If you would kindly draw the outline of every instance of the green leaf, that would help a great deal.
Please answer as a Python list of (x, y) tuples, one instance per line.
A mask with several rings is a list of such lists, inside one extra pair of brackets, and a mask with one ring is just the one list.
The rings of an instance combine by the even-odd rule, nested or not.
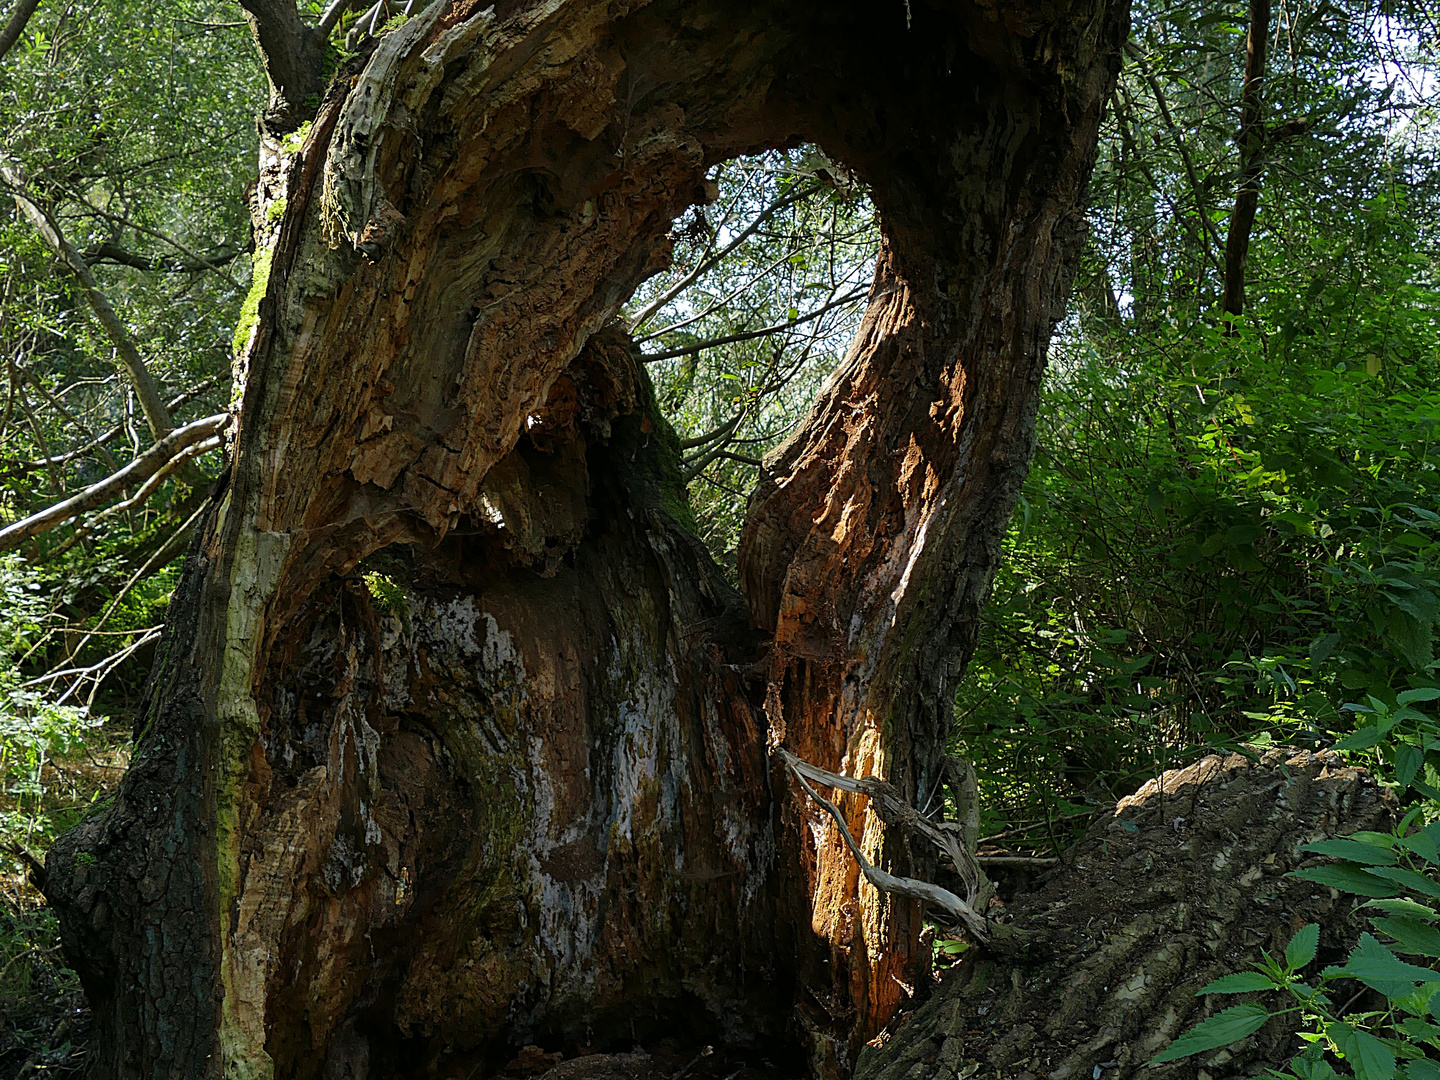
[(1409, 787), (1423, 764), (1424, 758), (1423, 752), (1419, 748), (1411, 746), (1404, 746), (1397, 752), (1395, 767), (1397, 783), (1403, 788)]
[(1329, 977), (1351, 977), (1388, 996), (1401, 996), (1412, 991), (1414, 983), (1440, 982), (1440, 973), (1399, 960), (1390, 950), (1369, 933), (1363, 933), (1358, 944), (1348, 957), (1345, 966), (1327, 968), (1325, 974)]
[(1334, 750), (1349, 750), (1369, 748), (1377, 744), (1385, 732), (1379, 724), (1373, 724), (1359, 729), (1350, 735), (1334, 743)]
[(1397, 842), (1397, 846), (1416, 854), (1426, 861), (1433, 864), (1440, 860), (1440, 851), (1437, 846), (1433, 833), (1428, 829), (1415, 832), (1407, 837), (1402, 838)]
[(1331, 887), (1361, 896), (1381, 898), (1395, 896), (1398, 890), (1392, 885), (1388, 886), (1358, 867), (1350, 864), (1335, 864), (1337, 865), (1310, 868), (1292, 872), (1291, 876)]
[(1351, 862), (1369, 865), (1394, 865), (1397, 857), (1391, 848), (1348, 838), (1314, 842), (1299, 846), (1302, 851), (1342, 858)]
[(1316, 670), (1327, 660), (1341, 640), (1341, 635), (1337, 633), (1330, 633), (1316, 638), (1309, 647), (1309, 658), (1312, 671)]
[(1440, 1042), (1435, 1041), (1440, 1038), (1440, 1027), (1417, 1017), (1407, 1017), (1398, 1026), (1409, 1035), (1414, 1038), (1430, 1042), (1434, 1045), (1440, 1046)]
[(1367, 1032), (1356, 1029), (1346, 1023), (1330, 1024), (1329, 1032), (1354, 1072), (1357, 1080), (1392, 1080), (1397, 1069), (1394, 1055), (1385, 1043)]
[(1375, 918), (1370, 921), (1377, 931), (1393, 937), (1397, 943), (1396, 949), (1401, 952), (1440, 958), (1440, 929), (1416, 919), (1398, 916), (1390, 918)]
[(1403, 706), (1419, 702), (1432, 701), (1440, 699), (1440, 688), (1428, 687), (1423, 687), (1400, 692), (1397, 696), (1397, 704)]
[(1440, 1063), (1423, 1058), (1419, 1058), (1406, 1062), (1403, 1068), (1406, 1080), (1440, 1080)]
[(1440, 885), (1420, 873), (1396, 867), (1372, 867), (1363, 872), (1371, 875), (1393, 881), (1425, 896), (1440, 898)]
[(1167, 1049), (1152, 1059), (1151, 1064), (1173, 1061), (1212, 1049), (1226, 1046), (1259, 1030), (1270, 1017), (1269, 1011), (1252, 1003), (1231, 1007), (1203, 1021), (1173, 1041)]
[(1260, 991), (1282, 988), (1268, 976), (1258, 972), (1243, 972), (1227, 975), (1210, 983), (1197, 992), (1197, 997), (1212, 994), (1228, 994)]
[(1423, 671), (1433, 660), (1433, 619), (1421, 619), (1398, 606), (1390, 611), (1386, 624), (1385, 638), (1407, 663), (1418, 671)]
[(1286, 947), (1285, 954), (1286, 967), (1292, 971), (1300, 970), (1314, 959), (1318, 949), (1319, 933), (1318, 923), (1311, 923), (1304, 926), (1294, 934)]
[(1375, 907), (1389, 914), (1404, 916), (1415, 919), (1432, 920), (1440, 917), (1434, 910), (1407, 898), (1387, 898), (1367, 900), (1364, 906)]

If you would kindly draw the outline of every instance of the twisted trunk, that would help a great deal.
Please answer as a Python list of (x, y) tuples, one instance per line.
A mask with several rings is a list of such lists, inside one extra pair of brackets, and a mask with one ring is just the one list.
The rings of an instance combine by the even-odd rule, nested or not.
[[(112, 806), (62, 838), (49, 855), (48, 889), (96, 1015), (95, 1069), (102, 1076), (463, 1076), (526, 1042), (573, 1046), (686, 1029), (707, 1040), (789, 1042), (823, 1075), (844, 1075), (914, 982), (921, 911), (864, 885), (837, 829), (793, 787), (772, 746), (847, 776), (880, 775), (917, 804), (938, 784), (949, 701), (1031, 449), (1035, 392), (1079, 237), (1083, 191), (1124, 28), (1123, 5), (1093, 0), (1057, 7), (837, 4), (554, 0), (527, 4), (433, 3), (336, 78), (298, 157), (271, 156), (260, 198), (286, 200), (258, 319), (245, 350), (233, 469), (190, 556), (139, 724), (136, 759)], [(614, 315), (637, 283), (667, 260), (669, 222), (705, 195), (704, 170), (729, 156), (816, 141), (870, 184), (886, 233), (869, 310), (856, 342), (793, 439), (768, 459), (748, 512), (736, 593), (689, 534), (676, 444)], [(853, 794), (838, 803), (872, 863), (923, 876), (926, 865)]]

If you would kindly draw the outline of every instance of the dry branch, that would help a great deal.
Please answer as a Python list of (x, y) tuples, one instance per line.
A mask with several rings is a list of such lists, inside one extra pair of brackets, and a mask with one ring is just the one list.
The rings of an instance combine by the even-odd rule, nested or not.
[[(952, 831), (938, 827), (905, 803), (888, 783), (872, 778), (859, 779), (840, 776), (806, 762), (782, 748), (776, 751), (810, 797), (831, 815), (867, 881), (880, 891), (917, 899), (946, 911), (965, 925), (968, 931), (982, 943), (988, 942), (993, 929), (972, 904), (979, 894), (985, 878)], [(950, 858), (971, 893), (970, 902), (937, 885), (912, 878), (888, 874), (869, 862), (855, 840), (841, 811), (814, 789), (809, 780), (842, 790), (866, 795), (886, 823), (896, 822), (924, 835)]]
[(0, 551), (10, 550), (31, 537), (37, 536), (70, 519), (95, 508), (133, 484), (145, 481), (188, 460), (190, 448), (209, 440), (219, 432), (229, 420), (229, 414), (223, 413), (201, 419), (174, 430), (114, 474), (71, 497), (27, 518), (0, 529)]
[[(112, 468), (118, 468), (104, 446), (120, 437), (127, 430), (123, 424), (117, 424), (82, 446), (54, 456), (33, 460), (15, 462), (0, 472), (0, 479), (23, 474), (42, 468), (64, 465), (93, 451), (99, 453), (112, 463)], [(166, 406), (173, 412), (211, 390), (220, 382), (219, 377), (211, 377), (192, 389), (171, 398)], [(30, 380), (32, 385), (38, 385), (36, 381)]]

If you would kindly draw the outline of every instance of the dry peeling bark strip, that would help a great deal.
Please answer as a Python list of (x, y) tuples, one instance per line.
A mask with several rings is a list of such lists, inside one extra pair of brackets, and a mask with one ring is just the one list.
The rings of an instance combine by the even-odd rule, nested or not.
[(1346, 766), (1333, 753), (1287, 755), (1276, 749), (1255, 765), (1238, 755), (1211, 757), (1153, 780), (1097, 823), (1046, 882), (1010, 902), (1011, 927), (1029, 939), (1028, 955), (999, 960), (976, 949), (879, 1049), (867, 1049), (856, 1073), (861, 1080), (947, 1080), (951, 1077), (1090, 1080), (1097, 1068), (1106, 1080), (1125, 1080), (1138, 1074), (1156, 1080), (1244, 1077), (1282, 1066), (1303, 1047), (1294, 1034), (1294, 1017), (1276, 1019), (1238, 1045), (1149, 1069), (1145, 1063), (1203, 1017), (1244, 999), (1196, 996), (1196, 990), (1221, 976), (1250, 968), (1262, 949), (1279, 956), (1295, 931), (1311, 921), (1321, 925), (1320, 950), (1313, 970), (1342, 961), (1367, 925), (1355, 898), (1285, 874), (1319, 860), (1298, 850), (1299, 844), (1365, 829), (1388, 829), (1393, 825), (1395, 804), (1365, 771)]
[[(239, 366), (243, 386), (232, 474), (188, 562), (146, 701), (135, 762), (112, 806), (52, 847), (48, 882), (70, 955), (96, 1007), (95, 1067), (112, 1077), (460, 1075), (530, 1039), (579, 1042), (598, 1016), (796, 1045), (818, 1075), (840, 1077), (898, 1007), (919, 960), (920, 909), (863, 886), (843, 839), (766, 755), (776, 744), (833, 773), (882, 777), (913, 805), (941, 778), (945, 719), (1032, 447), (1033, 417), (1049, 332), (1063, 311), (1100, 117), (1127, 27), (1124, 4), (911, 3), (885, 20), (871, 3), (544, 0), (493, 5), (435, 2), (334, 82), (298, 158), (274, 158), (256, 197), (286, 199), (258, 321)], [(727, 157), (814, 141), (871, 186), (885, 238), (862, 331), (794, 438), (767, 460), (745, 524), (737, 595), (686, 531), (673, 442), (624, 337), (605, 331), (636, 284), (667, 260), (670, 222), (705, 193), (705, 169)], [(871, 862), (921, 878), (927, 868), (856, 794), (838, 802)], [(380, 612), (357, 570), (387, 572), (410, 614)]]

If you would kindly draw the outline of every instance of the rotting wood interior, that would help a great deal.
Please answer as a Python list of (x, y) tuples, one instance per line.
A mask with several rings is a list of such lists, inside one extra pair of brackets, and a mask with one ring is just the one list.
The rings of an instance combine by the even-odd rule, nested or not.
[[(261, 200), (286, 200), (261, 316), (243, 358), (244, 392), (231, 479), (185, 573), (142, 719), (140, 751), (113, 808), (51, 849), (53, 890), (70, 953), (96, 1007), (97, 1049), (129, 1076), (215, 1060), (258, 1076), (458, 1075), (529, 1040), (589, 1046), (599, 1024), (689, 1025), (696, 1038), (790, 1044), (818, 1076), (841, 1077), (902, 1002), (920, 959), (918, 906), (861, 887), (853, 860), (765, 753), (775, 743), (824, 768), (886, 777), (911, 799), (937, 779), (951, 682), (973, 642), (974, 621), (1029, 454), (1035, 390), (1062, 293), (1123, 13), (1102, 3), (1051, 13), (911, 1), (887, 23), (867, 4), (649, 3), (624, 10), (581, 0), (545, 6), (436, 5), (394, 32), (332, 87), (301, 152), (262, 177)], [(666, 256), (664, 235), (717, 160), (801, 140), (817, 143), (869, 185), (886, 231), (870, 305), (855, 346), (753, 493), (739, 558), (742, 599), (665, 509), (677, 493), (666, 437), (626, 343), (606, 330), (618, 306)], [(855, 798), (842, 799), (851, 827), (879, 863), (923, 873), (927, 855), (911, 852)], [(366, 571), (403, 585), (378, 612)], [(152, 964), (157, 925), (169, 951)]]

